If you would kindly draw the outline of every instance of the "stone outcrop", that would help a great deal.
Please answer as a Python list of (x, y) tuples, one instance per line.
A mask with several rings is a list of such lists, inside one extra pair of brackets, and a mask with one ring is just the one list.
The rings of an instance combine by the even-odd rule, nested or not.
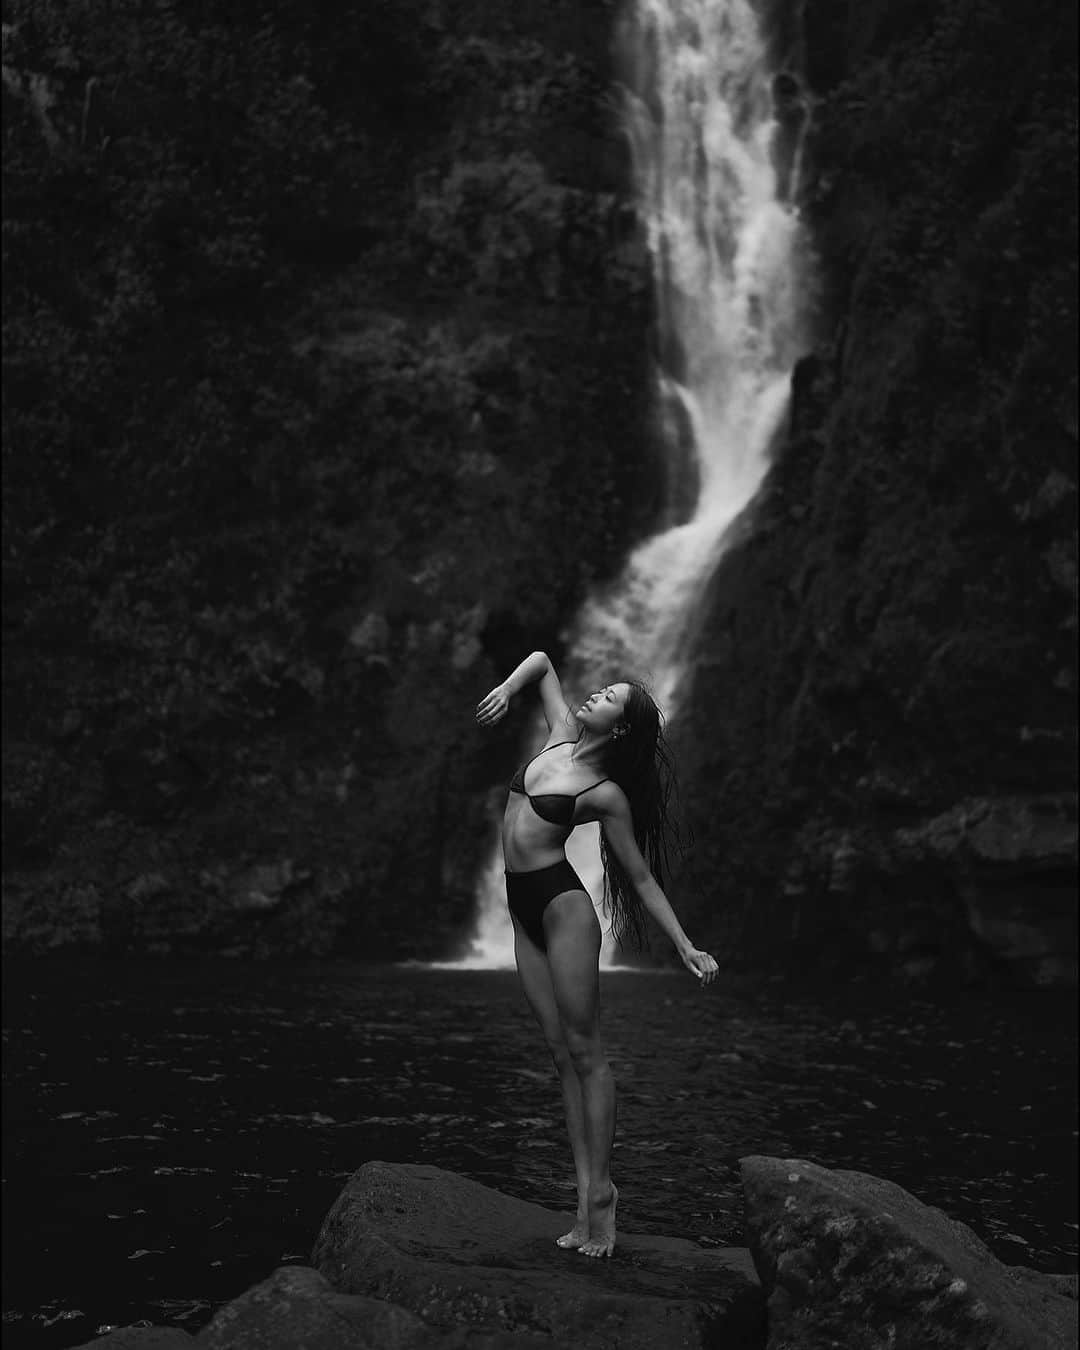
[(210, 1350), (261, 1350), (265, 1347), (303, 1346), (305, 1350), (405, 1350), (433, 1344), (431, 1330), (421, 1319), (405, 1309), (375, 1299), (338, 1293), (318, 1272), (307, 1267), (280, 1267), (272, 1276), (222, 1308), (198, 1335), (197, 1344)]
[(990, 956), (1017, 971), (1034, 985), (1074, 984), (1077, 978), (1076, 933), (1077, 805), (1076, 794), (968, 799), (919, 826), (898, 830), (890, 841), (888, 864), (892, 874), (904, 879), (928, 865), (949, 879), (962, 906), (968, 934)]
[(154, 1350), (189, 1345), (199, 1350), (431, 1350), (545, 1350), (572, 1345), (581, 1350), (692, 1350), (721, 1344), (729, 1350), (758, 1350), (765, 1337), (764, 1300), (749, 1252), (741, 1248), (704, 1249), (683, 1239), (621, 1235), (615, 1260), (596, 1261), (556, 1247), (553, 1240), (569, 1226), (567, 1216), (510, 1197), (438, 1167), (373, 1162), (358, 1169), (328, 1213), (316, 1241), (312, 1267), (286, 1266), (220, 1309), (193, 1340), (180, 1330), (125, 1328), (90, 1344), (110, 1350)]
[(928, 1350), (1067, 1350), (1076, 1343), (1075, 1277), (1070, 1300), (1067, 1280), (1001, 1264), (972, 1230), (886, 1180), (858, 1172), (830, 1170), (799, 1159), (750, 1157), (740, 1160), (746, 1203), (746, 1232), (755, 1264), (768, 1298), (768, 1350)]
[(411, 1309), (433, 1325), (448, 1330), (463, 1323), (495, 1332), (546, 1338), (550, 1343), (600, 1350), (653, 1350), (657, 1346), (694, 1347), (724, 1343), (734, 1347), (759, 1345), (764, 1331), (761, 1294), (747, 1253), (741, 1249), (702, 1249), (687, 1241), (659, 1237), (621, 1236), (616, 1260), (600, 1263), (556, 1247), (553, 1240), (569, 1226), (567, 1218), (437, 1168), (369, 1163), (356, 1172), (328, 1214), (314, 1247), (313, 1264), (340, 1291), (384, 1298)]
[(569, 1219), (437, 1167), (371, 1162), (356, 1171), (324, 1219), (312, 1253), (313, 1267), (286, 1266), (221, 1308), (195, 1338), (178, 1329), (128, 1327), (86, 1345), (116, 1350), (341, 1350), (607, 1350), (931, 1350), (1071, 1350), (1076, 1334), (1076, 1277), (1046, 1274), (1000, 1263), (972, 1231), (888, 1181), (857, 1172), (832, 1171), (802, 1160), (750, 1156), (741, 1160), (749, 1248), (702, 1248), (682, 1239), (621, 1234), (615, 1259), (597, 1262), (553, 1245)]
[[(847, 823), (816, 821), (796, 833), (781, 891), (794, 937), (811, 958), (831, 948), (850, 969), (878, 962), (900, 977), (913, 980), (993, 977), (1034, 987), (1074, 986), (1077, 978), (1076, 927), (1077, 794), (1061, 793), (966, 797), (939, 813), (912, 814), (900, 825), (895, 814), (871, 807)], [(884, 795), (887, 786), (879, 780), (872, 787)]]

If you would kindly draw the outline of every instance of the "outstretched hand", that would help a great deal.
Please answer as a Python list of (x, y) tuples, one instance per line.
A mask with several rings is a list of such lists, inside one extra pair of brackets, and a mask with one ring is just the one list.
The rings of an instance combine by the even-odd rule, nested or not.
[(699, 979), (703, 986), (711, 983), (715, 978), (718, 972), (718, 965), (712, 956), (706, 952), (692, 949), (681, 957), (687, 969)]
[(478, 706), (476, 713), (476, 720), (480, 726), (491, 726), (498, 722), (507, 712), (510, 700), (504, 686), (500, 685), (488, 693)]

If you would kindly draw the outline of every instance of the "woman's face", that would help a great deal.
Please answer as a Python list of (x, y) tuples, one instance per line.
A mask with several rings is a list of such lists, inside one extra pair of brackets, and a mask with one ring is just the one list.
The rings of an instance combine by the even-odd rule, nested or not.
[(630, 689), (628, 683), (617, 683), (600, 689), (593, 693), (576, 711), (577, 718), (589, 731), (601, 734), (609, 733), (622, 722)]

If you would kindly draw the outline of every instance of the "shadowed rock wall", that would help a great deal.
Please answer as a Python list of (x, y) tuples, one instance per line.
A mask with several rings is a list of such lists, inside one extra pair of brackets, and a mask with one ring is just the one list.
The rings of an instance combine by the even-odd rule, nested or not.
[(795, 372), (791, 424), (756, 510), (715, 578), (698, 656), (696, 691), (681, 749), (699, 842), (694, 861), (711, 889), (700, 925), (724, 951), (833, 972), (863, 968), (970, 978), (994, 974), (1036, 983), (1075, 979), (1076, 410), (1075, 11), (1059, 5), (952, 0), (941, 6), (808, 4), (803, 62), (816, 104), (805, 211), (816, 233), (823, 279), (818, 345)]
[(520, 721), (479, 739), (471, 717), (476, 702), (528, 649), (551, 644), (591, 578), (605, 574), (647, 524), (660, 483), (652, 468), (644, 335), (649, 321), (647, 261), (635, 228), (611, 94), (612, 7), (400, 4), (232, 6), (227, 17), (192, 0), (146, 6), (112, 6), (107, 23), (90, 7), (15, 4), (5, 39), (5, 355), (5, 933), (11, 946), (36, 951), (74, 943), (113, 951), (350, 952), (361, 956), (436, 955), (466, 923), (475, 864), (486, 844), (488, 787), (508, 774)]

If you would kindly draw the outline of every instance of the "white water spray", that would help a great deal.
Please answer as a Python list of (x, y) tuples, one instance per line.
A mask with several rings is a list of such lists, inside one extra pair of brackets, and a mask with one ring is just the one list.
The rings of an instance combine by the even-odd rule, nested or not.
[[(767, 45), (758, 12), (751, 0), (630, 0), (621, 38), (626, 66), (625, 122), (632, 149), (637, 197), (653, 265), (658, 331), (657, 394), (677, 476), (686, 475), (690, 483), (668, 482), (673, 501), (697, 494), (691, 515), (650, 538), (631, 554), (617, 582), (589, 597), (567, 633), (568, 662), (562, 676), (573, 698), (600, 683), (644, 675), (669, 720), (676, 715), (703, 592), (722, 554), (730, 526), (754, 497), (767, 471), (770, 446), (787, 405), (792, 367), (803, 350), (804, 241), (794, 202), (805, 118), (794, 135), (780, 123), (774, 101)], [(461, 966), (493, 967), (513, 965), (513, 936), (505, 901), (501, 851), (497, 844), (478, 886), (478, 919)], [(575, 830), (567, 854), (598, 904), (603, 891), (596, 825)], [(612, 940), (605, 935), (604, 965), (610, 965)]]

